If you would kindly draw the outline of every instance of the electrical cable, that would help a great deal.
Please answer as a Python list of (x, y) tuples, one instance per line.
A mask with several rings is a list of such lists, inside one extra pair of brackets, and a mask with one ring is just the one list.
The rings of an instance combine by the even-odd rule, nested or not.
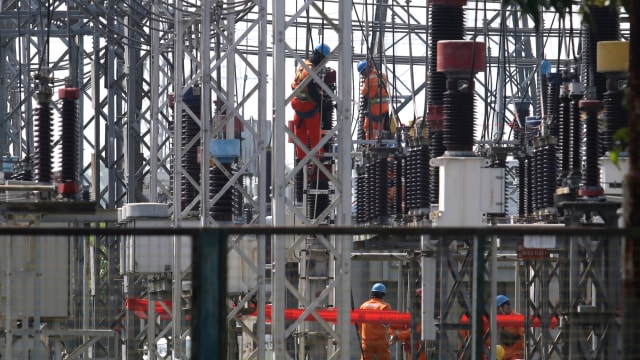
[[(52, 21), (53, 13), (51, 9), (51, 0), (47, 0), (47, 16), (46, 33), (46, 37), (43, 45), (43, 49), (38, 67), (38, 72), (37, 70), (38, 77), (43, 69), (43, 63), (46, 58), (47, 68), (49, 64), (49, 54), (48, 54), (50, 42), (50, 33)], [(41, 23), (41, 26), (44, 27), (44, 24)]]
[[(379, 64), (385, 62), (386, 57), (383, 57), (382, 45), (380, 48), (381, 50), (379, 55), (380, 59), (377, 64), (373, 56), (372, 49), (367, 45), (367, 51), (366, 49), (367, 59), (372, 63), (371, 66), (376, 70), (379, 82), (382, 82), (382, 68)], [(363, 30), (362, 21), (354, 4), (351, 5), (356, 15), (357, 23), (359, 24), (361, 32), (363, 35), (365, 44), (369, 44), (368, 35), (367, 37), (368, 31)], [(366, 0), (364, 4), (365, 8), (365, 18), (368, 18), (368, 5)], [(391, 108), (390, 112), (395, 115), (395, 108), (393, 104), (389, 104)], [(393, 116), (396, 126), (400, 124), (399, 120), (397, 116)], [(382, 31), (383, 21), (379, 21), (380, 30)], [(389, 95), (388, 81), (383, 83), (385, 83), (387, 87), (387, 92)], [(382, 135), (382, 131), (378, 133), (378, 141)], [(366, 24), (368, 27), (368, 21)], [(412, 88), (412, 93), (414, 92)]]
[[(518, 103), (520, 107), (524, 106), (524, 102), (526, 99), (526, 93), (525, 96), (520, 96), (519, 92), (520, 92), (519, 86), (514, 92), (513, 83), (511, 80), (510, 83), (510, 94), (512, 94), (512, 103), (514, 98), (520, 98), (523, 100)], [(513, 123), (510, 127), (506, 139), (509, 140), (514, 132), (513, 130), (516, 125), (517, 118), (515, 117)], [(505, 70), (512, 68), (511, 56), (507, 56), (505, 64)], [(518, 24), (519, 23), (515, 22), (514, 29), (514, 36), (516, 39), (519, 38), (518, 33)], [(509, 44), (507, 41), (505, 48), (506, 54), (510, 54), (508, 46)], [(516, 108), (513, 114), (517, 117), (517, 114), (520, 112), (521, 108)], [(517, 45), (515, 50), (513, 51), (517, 51)], [(506, 112), (506, 105), (505, 110)]]
[[(411, 89), (413, 108), (413, 120), (415, 124), (417, 116), (417, 111), (415, 97), (415, 82), (413, 68), (413, 58), (412, 37), (410, 31), (408, 35), (409, 43), (409, 55), (410, 77)], [(410, 0), (406, 0), (406, 6), (407, 15), (411, 14), (410, 13), (409, 4), (410, 4)], [(411, 27), (410, 20), (410, 15), (407, 20), (408, 24), (409, 29)]]
[[(484, 141), (489, 138), (492, 131), (491, 119), (492, 115), (495, 111), (495, 106), (492, 106), (491, 101), (485, 101), (485, 109), (482, 122), (482, 130), (480, 135), (480, 139)], [(484, 78), (485, 80), (485, 99), (489, 99), (489, 89), (494, 89), (497, 85), (493, 83), (494, 76), (492, 67), (488, 67), (490, 68), (486, 69)], [(489, 48), (486, 50), (490, 50), (490, 46)]]
[[(395, 75), (397, 72), (395, 58), (396, 60), (396, 48), (394, 45), (392, 48), (392, 60), (393, 58), (392, 66), (392, 70)], [(396, 42), (395, 36), (396, 34), (395, 29), (395, 25), (396, 15), (392, 13), (392, 22), (391, 20), (392, 26), (392, 43), (395, 44)], [(390, 96), (390, 103), (395, 104), (397, 101), (397, 95), (396, 97), (397, 92), (394, 91)], [(394, 76), (393, 80), (393, 84), (392, 88), (396, 89), (397, 87), (397, 77)]]

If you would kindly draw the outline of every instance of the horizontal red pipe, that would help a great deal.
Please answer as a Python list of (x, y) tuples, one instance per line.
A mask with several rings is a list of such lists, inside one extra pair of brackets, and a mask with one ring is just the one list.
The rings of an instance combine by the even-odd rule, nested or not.
[[(520, 314), (518, 315), (497, 315), (496, 317), (497, 327), (524, 327), (524, 315)], [(530, 326), (535, 328), (542, 327), (542, 323), (538, 317), (530, 317)], [(556, 328), (558, 325), (558, 321), (557, 317), (551, 317), (549, 321), (549, 328)], [(469, 319), (467, 316), (463, 316), (460, 321), (461, 324), (469, 324)]]
[[(409, 326), (411, 322), (411, 318), (410, 313), (394, 311), (369, 310), (355, 309), (351, 311), (351, 323), (377, 323), (395, 325), (402, 325)], [(520, 327), (524, 326), (524, 315), (497, 315), (497, 323), (499, 327)], [(133, 311), (146, 314), (148, 309), (148, 300), (144, 299), (127, 299), (125, 304), (127, 310)], [(325, 321), (333, 323), (337, 323), (338, 309), (317, 309), (316, 313)], [(286, 320), (296, 320), (304, 313), (305, 309), (301, 309), (287, 308), (284, 314)], [(155, 305), (155, 312), (159, 315), (167, 315), (166, 311), (160, 304), (158, 299)], [(266, 305), (265, 310), (265, 315), (266, 321), (271, 321), (272, 313), (271, 305)], [(539, 318), (531, 318), (530, 327), (541, 327), (542, 325)], [(558, 318), (552, 317), (549, 322), (549, 327), (554, 328), (558, 326)], [(310, 314), (305, 317), (304, 321), (316, 321), (315, 315)], [(162, 300), (168, 309), (172, 309), (172, 302), (167, 300)], [(459, 323), (463, 324), (468, 324), (468, 318), (464, 315)], [(249, 315), (256, 316), (258, 312), (254, 312)]]
[[(139, 311), (147, 313), (148, 309), (148, 299), (126, 299), (125, 304), (126, 309), (132, 311)], [(168, 300), (156, 300), (155, 307), (155, 312), (158, 314), (167, 314), (166, 310), (161, 306), (160, 302), (162, 302), (168, 307), (166, 308), (172, 309), (172, 302)]]
[[(378, 323), (394, 325), (410, 325), (411, 321), (411, 317), (409, 313), (394, 311), (368, 310), (356, 309), (351, 311), (351, 323)], [(524, 326), (524, 315), (497, 315), (497, 323), (499, 327), (519, 327)], [(328, 310), (316, 310), (319, 316), (326, 321), (334, 323), (337, 322), (338, 311), (334, 309)], [(285, 309), (285, 320), (296, 320), (302, 315), (305, 309)], [(539, 318), (531, 318), (530, 327), (541, 327), (542, 324)], [(554, 328), (558, 326), (558, 321), (556, 317), (552, 317), (549, 322), (549, 327)], [(266, 306), (265, 316), (267, 320), (271, 320), (271, 305)], [(307, 315), (304, 321), (314, 321), (317, 319), (312, 315)], [(462, 317), (461, 324), (468, 324), (468, 318)]]

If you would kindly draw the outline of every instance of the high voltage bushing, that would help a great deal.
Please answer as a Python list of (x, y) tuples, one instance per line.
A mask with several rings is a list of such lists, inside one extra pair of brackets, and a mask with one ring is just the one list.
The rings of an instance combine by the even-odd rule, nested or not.
[[(525, 123), (526, 119), (530, 114), (530, 110), (531, 102), (525, 101), (516, 101), (514, 105), (515, 105), (515, 113), (516, 117), (513, 124), (514, 134), (514, 139), (518, 140), (521, 146), (525, 145), (525, 141), (526, 135), (524, 129), (526, 125)], [(526, 149), (520, 149), (523, 151)]]
[(61, 114), (61, 145), (62, 149), (61, 154), (61, 181), (57, 187), (58, 194), (65, 197), (69, 197), (79, 193), (80, 189), (78, 180), (79, 170), (79, 142), (80, 140), (78, 124), (78, 108), (77, 101), (80, 93), (79, 88), (66, 87), (58, 90), (58, 97), (62, 99)]
[(559, 106), (560, 98), (561, 73), (551, 73), (547, 75), (548, 80), (548, 84), (546, 96), (546, 113), (547, 123), (550, 123), (548, 134), (557, 138), (558, 135)]
[[(233, 210), (235, 216), (239, 219), (245, 217), (246, 219), (244, 208), (244, 197), (242, 193), (238, 188), (244, 188), (244, 176), (239, 176), (237, 182), (237, 187), (235, 186), (231, 187), (232, 192), (232, 196)], [(232, 173), (235, 174), (238, 170), (236, 166), (232, 166)]]
[[(200, 174), (201, 172), (200, 165), (197, 160), (198, 148), (200, 145), (200, 128), (197, 122), (196, 122), (185, 108), (181, 113), (182, 119), (180, 146), (185, 149), (190, 142), (196, 137), (194, 144), (182, 155), (182, 159), (176, 159), (182, 163), (183, 169), (185, 173), (181, 174), (181, 208), (184, 209), (195, 199), (199, 191), (198, 184), (195, 187), (191, 182), (186, 175), (187, 173), (197, 184), (199, 183), (201, 178)], [(199, 119), (201, 118), (201, 96), (199, 87), (192, 87), (187, 90), (183, 96), (183, 102), (185, 106), (189, 108), (194, 115)]]
[(526, 162), (526, 178), (525, 182), (526, 192), (526, 197), (525, 201), (526, 209), (526, 215), (533, 215), (534, 203), (534, 198), (533, 182), (532, 180), (534, 175), (533, 164), (533, 157), (530, 155), (526, 155), (525, 164)]
[(558, 146), (560, 150), (560, 163), (559, 172), (564, 176), (568, 175), (571, 169), (571, 127), (572, 123), (571, 118), (571, 100), (568, 89), (564, 81), (560, 91), (559, 115), (558, 118), (559, 122), (558, 127)]
[(518, 172), (517, 174), (519, 182), (518, 195), (518, 216), (522, 217), (526, 216), (526, 186), (527, 178), (526, 165), (527, 159), (526, 157), (527, 151), (526, 120), (529, 116), (531, 103), (527, 101), (515, 101), (515, 117), (513, 126), (514, 130), (514, 137), (519, 143), (520, 148), (517, 155), (518, 163)]
[(393, 192), (393, 202), (389, 204), (392, 210), (391, 214), (397, 222), (401, 222), (403, 218), (404, 212), (402, 197), (402, 180), (404, 176), (403, 170), (404, 166), (404, 156), (400, 154), (395, 154), (394, 158), (389, 160), (389, 186), (394, 189)]
[(526, 188), (525, 184), (526, 174), (526, 160), (525, 155), (518, 157), (518, 177), (519, 181), (518, 202), (518, 216), (523, 218), (526, 214)]
[(388, 207), (388, 162), (386, 158), (382, 157), (375, 160), (376, 165), (373, 196), (374, 203), (373, 216), (374, 220), (383, 221), (389, 216)]
[(539, 104), (536, 108), (535, 116), (538, 118), (542, 118), (544, 110), (546, 110), (546, 95), (548, 90), (549, 84), (549, 80), (548, 76), (551, 72), (552, 64), (547, 60), (542, 60), (540, 64), (540, 75), (538, 78), (539, 83), (536, 92), (536, 96), (539, 100)]
[(602, 132), (602, 138), (600, 156), (604, 155), (607, 151), (614, 149), (615, 145), (614, 135), (621, 129), (627, 126), (627, 112), (623, 105), (624, 93), (617, 86), (613, 87), (603, 94), (604, 107), (605, 111), (604, 115), (606, 122), (606, 130)]
[[(443, 143), (443, 135), (441, 129), (442, 121), (438, 121), (440, 129), (434, 132), (432, 127), (429, 132), (430, 143), (429, 148), (429, 155), (430, 159), (434, 159), (444, 155), (445, 147)], [(439, 167), (429, 165), (429, 198), (430, 204), (437, 204), (439, 200)], [(430, 124), (434, 124), (434, 122), (430, 122)]]
[(596, 197), (601, 196), (605, 193), (600, 185), (600, 170), (598, 162), (598, 142), (599, 138), (598, 133), (598, 113), (602, 110), (604, 102), (598, 100), (582, 100), (579, 104), (581, 110), (586, 113), (586, 153), (585, 168), (583, 172), (583, 183), (577, 194), (582, 197)]
[(409, 152), (405, 160), (405, 165), (404, 174), (406, 185), (405, 205), (409, 213), (411, 214), (413, 209), (416, 207), (415, 193), (413, 193), (415, 184), (417, 152), (417, 146), (412, 146), (409, 150)]
[(541, 148), (537, 147), (533, 150), (533, 154), (531, 160), (531, 168), (532, 203), (532, 209), (533, 211), (537, 210), (542, 207), (541, 204), (541, 196), (542, 190), (539, 186), (541, 183), (540, 179), (540, 175), (543, 170), (540, 166), (542, 164), (541, 153)]
[(554, 207), (554, 200), (553, 196), (558, 186), (557, 177), (557, 167), (556, 144), (547, 144), (542, 149), (542, 161), (541, 168), (543, 169), (541, 173), (541, 183), (543, 188), (541, 202), (541, 209)]
[(442, 40), (464, 40), (464, 12), (463, 7), (468, 2), (465, 0), (440, 0), (438, 1), (431, 1), (430, 16), (431, 35), (430, 44), (429, 71), (428, 92), (428, 102), (430, 107), (435, 106), (429, 109), (437, 113), (438, 109), (436, 107), (443, 105), (443, 94), (446, 89), (446, 76), (437, 70), (437, 43)]
[(571, 165), (572, 173), (576, 176), (581, 173), (582, 163), (582, 137), (583, 133), (582, 128), (581, 113), (579, 107), (579, 103), (583, 96), (583, 91), (582, 84), (577, 81), (573, 81), (570, 85), (571, 89), (570, 93), (571, 101), (571, 108), (570, 112), (571, 122)]
[(600, 41), (597, 45), (598, 53), (597, 60), (598, 72), (605, 74), (607, 78), (606, 91), (603, 96), (605, 113), (606, 129), (602, 134), (601, 149), (601, 156), (615, 146), (613, 138), (616, 132), (627, 126), (627, 112), (623, 105), (623, 88), (625, 84), (628, 73), (629, 63), (629, 43), (624, 41)]
[[(437, 70), (437, 60), (438, 54), (437, 45), (440, 40), (462, 40), (464, 36), (464, 11), (463, 7), (467, 4), (467, 0), (436, 0), (429, 2), (430, 31), (427, 91), (427, 119), (429, 130), (430, 158), (437, 158), (444, 154), (445, 148), (442, 142), (442, 123), (444, 115), (443, 108), (443, 97), (446, 90), (446, 76)], [(439, 167), (429, 167), (429, 194), (430, 204), (437, 204), (439, 193)]]
[(438, 41), (438, 46), (437, 70), (447, 75), (447, 90), (444, 95), (444, 105), (443, 136), (444, 144), (448, 151), (458, 151), (469, 152), (473, 151), (475, 125), (474, 124), (474, 83), (473, 78), (476, 73), (484, 71), (486, 66), (485, 43), (475, 41), (455, 40)]
[(52, 179), (52, 155), (53, 151), (52, 136), (52, 109), (50, 105), (52, 96), (51, 91), (41, 91), (37, 93), (38, 105), (35, 110), (34, 121), (34, 148), (33, 165), (34, 181), (41, 183), (51, 183)]
[(210, 211), (213, 218), (217, 221), (231, 221), (234, 212), (233, 203), (233, 187), (231, 187), (222, 192), (222, 190), (228, 181), (228, 179), (223, 170), (230, 172), (233, 176), (233, 172), (229, 164), (222, 163), (221, 166), (214, 166), (210, 171), (210, 179), (209, 188), (210, 195), (214, 195), (221, 194), (215, 203), (211, 205)]
[(419, 185), (422, 184), (429, 183), (430, 179), (430, 150), (428, 145), (421, 145), (418, 150), (418, 154), (416, 166), (416, 179), (418, 182), (418, 190), (415, 195), (416, 204), (415, 204), (418, 209), (430, 210), (430, 187)]
[(366, 208), (367, 198), (368, 191), (366, 191), (367, 185), (367, 176), (366, 172), (363, 167), (358, 167), (357, 172), (358, 174), (356, 182), (356, 202), (356, 223), (365, 223), (368, 217)]
[(429, 151), (429, 145), (422, 144), (411, 148), (406, 167), (408, 172), (405, 177), (407, 182), (406, 187), (406, 205), (409, 213), (417, 217), (418, 220), (428, 213), (430, 206), (430, 187), (423, 184), (429, 184), (430, 174), (429, 162), (430, 158)]
[(596, 71), (598, 54), (597, 43), (601, 41), (615, 41), (620, 39), (620, 17), (617, 8), (612, 6), (589, 6), (589, 12), (591, 16), (592, 22), (583, 24), (583, 38), (581, 58), (582, 72), (582, 78), (585, 88), (588, 92), (589, 96), (595, 96), (599, 100), (603, 99), (603, 94), (606, 90), (606, 75)]

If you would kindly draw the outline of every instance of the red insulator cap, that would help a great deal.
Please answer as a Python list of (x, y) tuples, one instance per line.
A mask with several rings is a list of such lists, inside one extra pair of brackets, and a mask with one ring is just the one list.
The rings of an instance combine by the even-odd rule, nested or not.
[(603, 189), (599, 187), (594, 187), (596, 188), (589, 188), (579, 189), (578, 192), (578, 196), (583, 197), (599, 197), (604, 195), (604, 191)]
[(70, 195), (77, 194), (80, 192), (80, 188), (79, 184), (73, 181), (68, 180), (67, 182), (57, 184), (57, 190), (58, 194), (65, 195)]
[(73, 100), (78, 99), (80, 94), (79, 88), (62, 88), (58, 89), (58, 96), (60, 99)]
[(481, 42), (466, 40), (440, 40), (437, 44), (437, 71), (456, 74), (473, 74), (484, 71), (486, 67), (485, 43)]
[(457, 6), (462, 7), (466, 5), (467, 4), (467, 0), (430, 0), (429, 5), (451, 6)]
[(604, 102), (600, 100), (580, 100), (579, 103), (579, 107), (581, 110), (590, 111), (598, 111), (602, 109), (604, 105)]

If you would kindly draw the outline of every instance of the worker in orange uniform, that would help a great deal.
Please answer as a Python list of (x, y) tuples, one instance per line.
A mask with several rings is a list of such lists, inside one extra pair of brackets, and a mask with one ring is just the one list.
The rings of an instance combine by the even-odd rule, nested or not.
[(388, 83), (386, 74), (378, 72), (375, 67), (366, 60), (362, 60), (357, 66), (357, 71), (364, 77), (361, 93), (368, 101), (368, 112), (365, 116), (364, 124), (365, 138), (367, 140), (377, 139), (381, 131), (388, 130), (390, 126), (389, 121), (389, 104)]
[[(499, 330), (499, 343), (504, 347), (504, 360), (524, 359), (524, 327), (501, 327)], [(497, 313), (507, 315), (522, 315), (512, 309), (510, 301), (508, 297), (504, 295), (498, 295), (496, 299)]]
[[(362, 353), (361, 360), (390, 360), (391, 355), (388, 336), (394, 336), (395, 332), (390, 326), (377, 323), (362, 323), (360, 326)], [(383, 300), (387, 292), (384, 284), (380, 283), (375, 283), (371, 289), (371, 298), (360, 306), (361, 310), (391, 310), (391, 305)]]
[[(399, 341), (404, 344), (403, 348), (406, 354), (412, 354), (411, 343), (411, 333), (410, 329), (403, 329), (405, 330), (398, 331), (395, 336), (392, 336), (390, 343), (391, 344), (397, 341)], [(425, 350), (422, 345), (422, 342), (418, 342), (416, 345), (417, 351), (417, 358), (413, 359), (422, 360), (426, 360), (426, 354)], [(422, 289), (416, 289), (416, 295), (421, 303), (422, 299)], [(416, 327), (416, 333), (421, 334), (422, 327), (419, 322)]]
[[(321, 136), (320, 109), (323, 101), (322, 90), (316, 82), (310, 81), (302, 88), (297, 93), (295, 97), (291, 100), (291, 104), (294, 111), (294, 134), (306, 145), (309, 138), (309, 147), (312, 148), (319, 143)], [(330, 53), (330, 47), (325, 44), (320, 44), (315, 47), (309, 59), (305, 60), (305, 64), (312, 69), (320, 64)], [(298, 89), (300, 84), (310, 75), (303, 65), (299, 65), (296, 70), (295, 78), (291, 85), (292, 90)], [(306, 154), (305, 150), (297, 145), (296, 146), (295, 154), (297, 159), (302, 159)], [(324, 69), (321, 69), (318, 75), (323, 78)], [(323, 150), (321, 147), (319, 155), (322, 156)]]

